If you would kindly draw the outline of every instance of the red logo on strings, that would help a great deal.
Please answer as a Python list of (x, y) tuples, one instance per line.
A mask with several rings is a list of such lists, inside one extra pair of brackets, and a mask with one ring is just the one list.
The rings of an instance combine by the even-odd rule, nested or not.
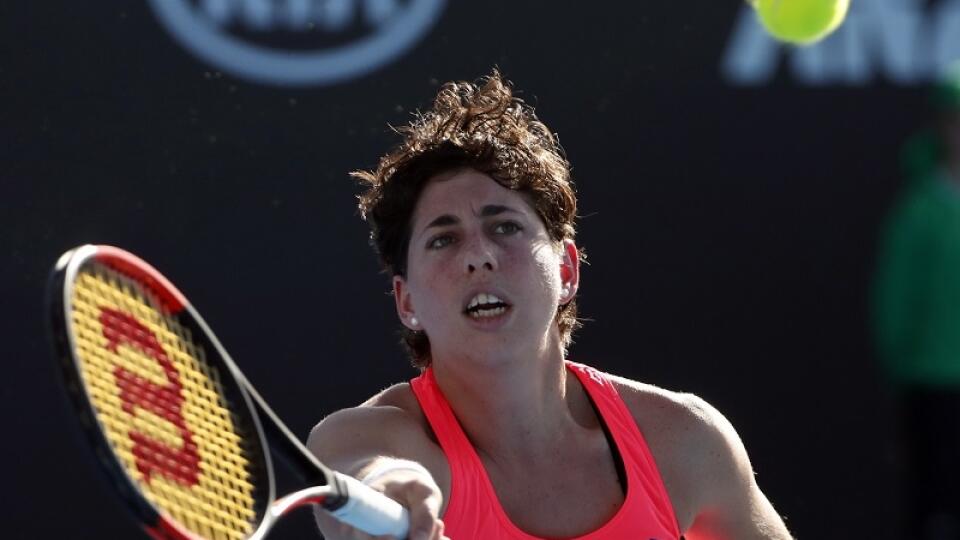
[(115, 354), (121, 344), (137, 348), (158, 363), (164, 372), (168, 381), (167, 385), (159, 385), (118, 366), (114, 371), (124, 411), (132, 415), (136, 406), (167, 420), (177, 428), (183, 442), (182, 448), (174, 448), (143, 433), (131, 430), (128, 437), (134, 442), (133, 453), (136, 458), (136, 466), (149, 483), (155, 473), (186, 486), (192, 486), (198, 483), (200, 458), (191, 432), (186, 426), (182, 411), (183, 399), (179, 374), (161, 346), (154, 333), (128, 313), (103, 307), (99, 319), (108, 342), (107, 348)]

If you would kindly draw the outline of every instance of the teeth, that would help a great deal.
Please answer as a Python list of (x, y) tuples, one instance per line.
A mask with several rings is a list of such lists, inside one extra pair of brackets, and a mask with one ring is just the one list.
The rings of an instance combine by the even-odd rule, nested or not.
[(506, 307), (501, 306), (489, 309), (480, 309), (473, 311), (469, 313), (471, 317), (476, 318), (494, 317), (504, 313), (506, 311)]
[(473, 298), (468, 305), (466, 309), (470, 309), (478, 305), (500, 303), (506, 303), (494, 295), (486, 293), (480, 293)]

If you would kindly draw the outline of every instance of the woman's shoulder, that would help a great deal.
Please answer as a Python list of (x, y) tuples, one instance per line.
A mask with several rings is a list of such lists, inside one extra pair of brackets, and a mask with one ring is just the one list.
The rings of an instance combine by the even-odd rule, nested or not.
[(320, 424), (355, 424), (366, 430), (379, 427), (388, 428), (388, 432), (394, 430), (421, 432), (427, 424), (423, 413), (409, 383), (401, 382), (392, 385), (381, 390), (356, 406), (342, 409), (326, 417)]
[(611, 376), (612, 381), (647, 441), (669, 450), (672, 455), (690, 459), (702, 459), (705, 452), (710, 453), (718, 447), (740, 442), (735, 430), (724, 415), (704, 399), (692, 393), (676, 391), (620, 377)]
[(325, 417), (313, 430), (311, 440), (325, 434), (336, 440), (349, 433), (356, 440), (356, 434), (363, 433), (367, 435), (363, 438), (394, 440), (397, 434), (414, 434), (418, 431), (420, 411), (407, 383), (398, 383), (379, 392), (357, 406), (341, 409)]
[(706, 401), (695, 394), (667, 389), (655, 385), (608, 374), (607, 376), (637, 421), (653, 428), (685, 431), (709, 428), (719, 413)]
[(445, 481), (445, 465), (442, 452), (438, 446), (408, 383), (398, 383), (382, 390), (358, 406), (342, 409), (329, 415), (313, 428), (307, 446), (323, 459), (330, 460), (330, 465), (343, 470), (352, 470), (349, 466), (352, 455), (369, 456), (384, 455), (404, 458), (420, 462), (428, 468), (442, 486)]
[(711, 489), (710, 483), (715, 479), (722, 482), (730, 475), (738, 476), (744, 465), (741, 442), (730, 422), (714, 407), (704, 399), (692, 393), (675, 391), (617, 376), (609, 376), (637, 424), (656, 462), (662, 478), (673, 503), (678, 520), (683, 525), (688, 525), (700, 508), (702, 495)]
[(409, 382), (399, 382), (385, 388), (375, 394), (362, 403), (359, 407), (394, 407), (406, 411), (419, 411), (419, 406)]

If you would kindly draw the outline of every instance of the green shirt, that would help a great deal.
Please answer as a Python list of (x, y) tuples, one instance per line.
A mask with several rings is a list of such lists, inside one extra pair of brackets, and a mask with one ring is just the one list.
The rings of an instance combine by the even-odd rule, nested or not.
[(931, 386), (960, 386), (960, 182), (950, 180), (946, 172), (936, 170), (914, 181), (895, 208), (887, 224), (883, 238), (875, 287), (874, 321), (879, 351), (889, 376), (898, 383)]

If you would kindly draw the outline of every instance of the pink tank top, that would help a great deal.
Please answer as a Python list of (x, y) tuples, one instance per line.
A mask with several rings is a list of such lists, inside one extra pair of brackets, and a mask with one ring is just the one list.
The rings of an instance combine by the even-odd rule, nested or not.
[[(678, 540), (680, 534), (672, 506), (653, 458), (635, 421), (613, 385), (604, 374), (588, 366), (567, 362), (567, 368), (577, 376), (609, 431), (623, 461), (627, 488), (624, 503), (614, 516), (597, 530), (575, 538), (581, 540)], [(451, 472), (451, 483), (448, 503), (444, 516), (445, 534), (453, 540), (539, 540), (524, 532), (511, 522), (498, 500), (480, 458), (462, 430), (452, 410), (437, 384), (432, 369), (428, 369), (411, 381), (411, 387), (446, 456)]]

